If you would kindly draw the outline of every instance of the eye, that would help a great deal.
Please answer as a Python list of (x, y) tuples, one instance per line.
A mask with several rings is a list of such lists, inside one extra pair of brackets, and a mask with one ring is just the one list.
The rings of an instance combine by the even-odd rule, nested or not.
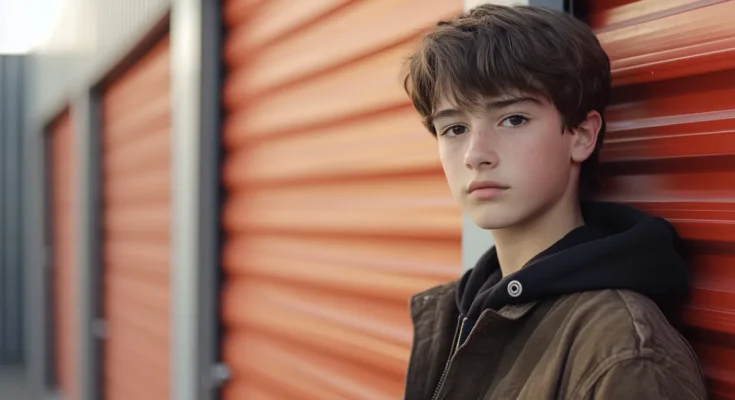
[(502, 120), (501, 125), (502, 126), (506, 127), (515, 128), (519, 127), (523, 125), (529, 121), (529, 119), (522, 115), (512, 115)]
[(467, 132), (468, 128), (462, 125), (454, 125), (447, 128), (442, 132), (442, 136), (455, 137), (463, 134)]

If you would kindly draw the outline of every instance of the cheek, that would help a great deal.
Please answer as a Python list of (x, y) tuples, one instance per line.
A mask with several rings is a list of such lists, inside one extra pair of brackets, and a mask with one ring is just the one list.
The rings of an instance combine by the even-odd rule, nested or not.
[(514, 147), (514, 164), (512, 169), (518, 179), (522, 179), (528, 189), (535, 191), (545, 191), (551, 187), (563, 187), (569, 175), (569, 153), (559, 133), (560, 138), (550, 137), (546, 140), (539, 140), (526, 143)]
[(464, 155), (448, 146), (443, 146), (439, 145), (439, 157), (450, 189), (453, 195), (457, 197), (463, 189), (467, 182), (465, 181), (466, 169), (464, 165)]

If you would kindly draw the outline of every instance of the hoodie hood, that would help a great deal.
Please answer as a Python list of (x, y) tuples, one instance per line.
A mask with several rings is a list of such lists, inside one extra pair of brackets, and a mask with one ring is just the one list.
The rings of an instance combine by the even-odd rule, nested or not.
[(532, 259), (519, 271), (503, 278), (494, 246), (484, 254), (474, 268), (464, 274), (458, 287), (456, 301), (462, 316), (476, 320), (485, 309), (497, 310), (506, 305), (525, 303), (573, 293), (609, 289), (631, 290), (647, 296), (657, 303), (661, 309), (666, 310), (681, 303), (688, 292), (688, 271), (683, 259), (675, 248), (678, 238), (672, 225), (662, 218), (653, 217), (633, 208), (618, 204), (598, 202), (582, 203), (582, 212), (586, 225), (572, 231), (549, 248)]

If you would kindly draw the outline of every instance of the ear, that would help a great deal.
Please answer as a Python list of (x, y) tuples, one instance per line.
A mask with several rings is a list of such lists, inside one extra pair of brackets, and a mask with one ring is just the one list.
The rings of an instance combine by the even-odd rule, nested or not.
[(588, 159), (594, 151), (597, 143), (597, 139), (602, 125), (602, 118), (599, 112), (593, 110), (588, 113), (585, 119), (576, 127), (570, 130), (571, 136), (571, 158), (574, 162), (581, 163)]

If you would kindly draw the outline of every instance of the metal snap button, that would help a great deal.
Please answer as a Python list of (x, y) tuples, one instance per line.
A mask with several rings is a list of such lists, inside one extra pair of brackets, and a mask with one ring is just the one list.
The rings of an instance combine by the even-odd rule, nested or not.
[(519, 297), (522, 293), (523, 288), (520, 282), (516, 280), (512, 280), (514, 281), (509, 282), (507, 288), (510, 296), (515, 298)]

